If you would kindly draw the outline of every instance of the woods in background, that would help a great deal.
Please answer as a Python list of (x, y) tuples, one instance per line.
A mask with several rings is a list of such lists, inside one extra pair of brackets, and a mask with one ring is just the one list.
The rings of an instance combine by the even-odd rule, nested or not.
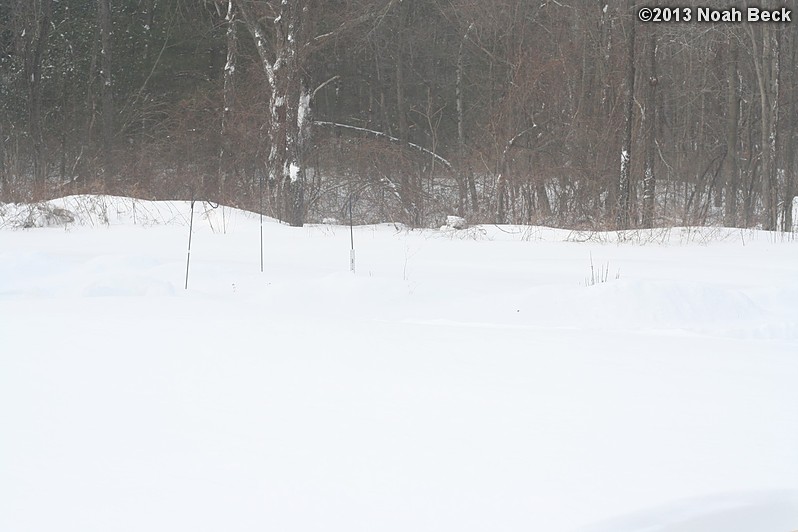
[[(351, 197), (358, 222), (397, 221), (416, 226), (439, 225), (447, 214), (460, 214), (472, 222), (540, 224), (597, 229), (706, 224), (791, 229), (795, 180), (798, 23), (642, 23), (636, 18), (636, 1), (413, 0), (0, 0), (0, 201), (27, 201), (82, 192), (100, 192), (158, 199), (195, 197), (253, 210), (263, 210), (293, 225), (344, 215)], [(782, 7), (786, 4), (763, 1), (761, 7)]]

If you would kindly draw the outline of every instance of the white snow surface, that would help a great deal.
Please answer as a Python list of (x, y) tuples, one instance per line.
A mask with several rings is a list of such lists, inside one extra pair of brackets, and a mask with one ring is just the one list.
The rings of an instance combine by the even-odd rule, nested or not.
[(409, 230), (390, 224), (354, 228), (358, 274), (349, 273), (349, 227), (324, 225), (292, 228), (268, 219), (264, 227), (264, 273), (260, 272), (258, 216), (196, 203), (188, 290), (184, 290), (190, 204), (105, 197), (69, 197), (49, 203), (73, 215), (48, 217), (45, 206), (0, 205), (0, 531), (141, 531), (371, 531), (790, 532), (798, 529), (798, 242), (785, 234), (721, 229), (678, 229), (618, 233), (580, 233), (536, 227), (478, 226), (460, 231)]

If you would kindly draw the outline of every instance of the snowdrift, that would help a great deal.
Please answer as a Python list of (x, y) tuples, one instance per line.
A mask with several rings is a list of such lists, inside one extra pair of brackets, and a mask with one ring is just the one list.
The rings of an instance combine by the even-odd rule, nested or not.
[(790, 235), (712, 228), (586, 234), (538, 227), (491, 226), (415, 231), (391, 224), (355, 227), (356, 273), (349, 272), (349, 228), (327, 224), (296, 229), (264, 219), (264, 272), (260, 271), (260, 219), (251, 213), (196, 203), (188, 290), (184, 290), (190, 204), (77, 195), (34, 206), (0, 205), (0, 477), (0, 530), (66, 531), (285, 530), (441, 531), (528, 530), (600, 532), (789, 531), (798, 529), (798, 313), (798, 244)]

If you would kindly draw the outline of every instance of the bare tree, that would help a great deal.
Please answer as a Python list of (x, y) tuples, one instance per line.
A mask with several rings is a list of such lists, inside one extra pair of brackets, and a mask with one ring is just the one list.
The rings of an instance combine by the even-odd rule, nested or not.
[(300, 226), (304, 223), (305, 210), (303, 185), (305, 178), (304, 157), (307, 141), (310, 135), (310, 93), (307, 78), (303, 66), (309, 52), (308, 48), (314, 36), (313, 27), (313, 12), (318, 8), (313, 0), (277, 1), (260, 0), (256, 1), (235, 0), (235, 4), (254, 40), (269, 87), (269, 109), (268, 138), (270, 145), (268, 150), (267, 167), (270, 181), (276, 185), (281, 203), (280, 216), (291, 225)]
[(740, 102), (738, 84), (738, 47), (736, 35), (729, 33), (727, 69), (726, 126), (726, 148), (724, 160), (725, 173), (725, 222), (727, 226), (734, 227), (738, 224), (738, 198), (739, 178), (738, 127)]
[(104, 165), (104, 175), (106, 186), (114, 179), (114, 171), (112, 150), (114, 131), (114, 110), (112, 68), (112, 42), (113, 30), (110, 0), (97, 0), (98, 8), (97, 13), (100, 38), (100, 95), (102, 110), (102, 146)]
[[(469, 34), (474, 28), (474, 23), (470, 22), (462, 37), (458, 51), (457, 59), (455, 91), (457, 118), (457, 138), (458, 154), (462, 163), (466, 159), (465, 155), (466, 147), (465, 138), (464, 93), (463, 85), (465, 66), (465, 47)], [(468, 195), (471, 199), (471, 208), (476, 212), (478, 205), (477, 192), (472, 170), (468, 167), (461, 171), (466, 175), (458, 175), (458, 214), (463, 216), (465, 212), (465, 206), (468, 202)]]
[(776, 185), (778, 114), (780, 66), (779, 62), (780, 48), (780, 31), (771, 25), (763, 24), (758, 27), (751, 25), (747, 26), (751, 40), (760, 104), (760, 141), (762, 210), (762, 227), (767, 230), (776, 229), (777, 209), (777, 189)]
[(620, 173), (618, 187), (617, 225), (621, 228), (628, 228), (630, 224), (631, 210), (631, 168), (632, 134), (634, 115), (635, 65), (635, 13), (634, 0), (627, 0), (626, 17), (628, 21), (627, 48), (624, 103), (624, 128), (621, 151), (620, 164)]
[(649, 228), (653, 226), (656, 197), (655, 153), (657, 109), (656, 98), (656, 90), (658, 82), (656, 63), (656, 54), (657, 42), (655, 25), (651, 25), (648, 29), (648, 47), (647, 51), (648, 85), (646, 89), (644, 125), (645, 135), (645, 163), (643, 183), (643, 226)]
[(233, 145), (229, 131), (235, 106), (235, 89), (236, 69), (238, 57), (238, 43), (237, 26), (238, 22), (237, 11), (233, 0), (227, 0), (225, 17), (226, 33), (226, 62), (224, 67), (223, 104), (220, 129), (221, 139), (221, 144), (219, 152), (219, 170), (215, 178), (209, 178), (205, 188), (207, 197), (225, 195), (226, 174), (233, 168)]
[(25, 27), (23, 31), (24, 38), (23, 45), (25, 81), (27, 88), (28, 110), (28, 126), (33, 145), (33, 182), (34, 188), (39, 195), (43, 192), (47, 171), (46, 147), (43, 134), (42, 97), (42, 76), (43, 60), (50, 32), (52, 9), (52, 0), (38, 0), (29, 3), (25, 0), (18, 0), (17, 8), (20, 14), (27, 14)]
[(790, 83), (789, 102), (787, 106), (785, 133), (785, 189), (782, 216), (782, 231), (793, 231), (793, 206), (796, 195), (796, 174), (798, 170), (796, 163), (795, 144), (798, 140), (795, 135), (798, 131), (798, 117), (796, 113), (798, 109), (798, 75), (794, 66), (798, 63), (798, 24), (793, 24), (790, 33), (790, 63), (794, 68), (787, 69)]

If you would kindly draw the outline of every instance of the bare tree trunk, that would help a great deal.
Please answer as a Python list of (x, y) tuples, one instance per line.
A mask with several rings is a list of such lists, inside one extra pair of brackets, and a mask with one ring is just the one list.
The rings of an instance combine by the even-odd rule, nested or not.
[(67, 165), (66, 161), (67, 157), (67, 139), (68, 117), (67, 111), (70, 93), (69, 72), (69, 67), (65, 67), (62, 73), (63, 78), (61, 99), (62, 111), (60, 158), (59, 174), (61, 183), (67, 182)]
[(10, 194), (6, 162), (6, 137), (2, 118), (0, 118), (0, 203), (6, 201), (10, 198)]
[[(504, 147), (499, 159), (499, 170), (496, 182), (497, 186), (496, 190), (497, 198), (497, 209), (496, 224), (502, 224), (507, 223), (507, 204), (508, 194), (516, 195), (513, 184), (509, 182), (510, 168), (509, 163), (510, 151), (515, 145), (518, 140), (530, 132), (533, 129), (529, 128), (517, 133), (505, 143)], [(514, 203), (510, 206), (515, 209)]]
[(404, 89), (405, 80), (404, 79), (404, 47), (401, 41), (398, 47), (398, 56), (396, 60), (395, 70), (396, 82), (397, 111), (398, 119), (398, 135), (401, 140), (406, 142), (409, 140), (408, 135), (408, 130), (406, 106), (406, 101)]
[(775, 181), (776, 165), (776, 155), (779, 88), (779, 51), (778, 32), (769, 25), (761, 24), (761, 43), (757, 43), (756, 29), (749, 29), (750, 33), (754, 55), (754, 62), (760, 96), (761, 127), (760, 132), (761, 154), (761, 178), (760, 183), (762, 195), (763, 209), (761, 219), (763, 230), (774, 230), (776, 226), (776, 219), (777, 201)]
[(506, 206), (507, 198), (507, 165), (506, 161), (502, 161), (500, 164), (502, 168), (497, 178), (496, 186), (497, 204), (497, 209), (496, 224), (506, 224), (507, 222)]
[(111, 40), (113, 32), (110, 4), (110, 0), (98, 0), (98, 23), (101, 47), (100, 52), (100, 95), (102, 110), (102, 144), (104, 167), (104, 180), (107, 188), (114, 179), (114, 172), (112, 151), (114, 127), (114, 113), (112, 67), (112, 53)]
[[(455, 89), (456, 93), (457, 124), (458, 136), (458, 149), (461, 161), (461, 168), (466, 157), (465, 150), (465, 136), (464, 115), (463, 92), (464, 58), (464, 46), (470, 32), (474, 27), (474, 23), (471, 23), (465, 33), (460, 43), (457, 62), (456, 83)], [(464, 170), (465, 176), (458, 175), (459, 199), (459, 214), (463, 216), (464, 206), (467, 201), (466, 196), (470, 194), (472, 211), (476, 212), (478, 207), (477, 194), (475, 182), (472, 170), (469, 163)]]
[(221, 138), (221, 145), (219, 157), (219, 168), (218, 175), (215, 181), (210, 182), (206, 188), (206, 194), (210, 197), (224, 195), (227, 174), (233, 165), (232, 148), (232, 142), (230, 136), (229, 127), (235, 103), (235, 74), (237, 59), (237, 15), (233, 0), (228, 0), (225, 21), (227, 27), (226, 34), (227, 56), (224, 71), (223, 105), (220, 134)]
[(35, 33), (30, 42), (30, 48), (25, 55), (26, 80), (28, 91), (28, 101), (29, 129), (33, 144), (33, 186), (36, 196), (43, 193), (47, 173), (46, 148), (43, 136), (42, 113), (42, 60), (48, 41), (52, 11), (52, 0), (43, 0), (39, 7), (41, 11), (35, 13)]
[(601, 83), (600, 98), (601, 109), (605, 115), (609, 114), (611, 109), (611, 96), (610, 91), (611, 85), (608, 80), (611, 68), (610, 64), (613, 44), (612, 42), (611, 21), (607, 10), (612, 9), (610, 3), (599, 0), (601, 14), (599, 25), (599, 42), (601, 49), (601, 59), (599, 63), (600, 68), (599, 81)]
[(643, 186), (643, 227), (649, 228), (653, 226), (656, 194), (656, 178), (654, 169), (655, 159), (656, 127), (657, 110), (656, 101), (656, 89), (658, 82), (656, 66), (656, 43), (655, 25), (650, 25), (649, 30), (648, 55), (648, 67), (649, 73), (645, 104), (645, 164)]
[(768, 120), (769, 124), (767, 144), (763, 143), (763, 149), (767, 149), (768, 155), (766, 159), (769, 165), (767, 171), (762, 170), (765, 177), (763, 195), (765, 199), (765, 229), (777, 230), (778, 206), (778, 188), (777, 184), (778, 162), (778, 127), (780, 92), (780, 32), (772, 26), (766, 26), (765, 31), (769, 49), (768, 54), (770, 62), (770, 78), (768, 82), (769, 92), (769, 116)]
[(793, 24), (790, 45), (791, 64), (793, 68), (788, 69), (791, 95), (787, 112), (787, 129), (785, 133), (785, 190), (782, 217), (782, 231), (793, 231), (793, 205), (796, 195), (796, 162), (795, 151), (796, 133), (798, 129), (796, 113), (796, 99), (798, 99), (798, 74), (794, 66), (798, 64), (798, 24)]
[[(412, 8), (412, 0), (407, 0), (400, 3), (399, 9), (395, 65), (395, 83), (398, 124), (398, 136), (403, 143), (409, 142), (409, 136), (407, 118), (407, 104), (405, 92), (405, 59), (407, 44), (407, 29)], [(419, 212), (418, 206), (420, 202), (417, 194), (418, 188), (414, 179), (405, 172), (401, 172), (399, 177), (400, 185), (403, 191), (402, 197), (410, 200), (403, 207), (410, 215), (412, 224), (416, 225)]]
[(252, 2), (236, 0), (236, 5), (254, 39), (270, 89), (269, 101), (270, 115), (268, 134), (270, 144), (267, 164), (270, 180), (277, 184), (278, 189), (280, 216), (292, 226), (302, 226), (305, 218), (304, 189), (305, 174), (304, 161), (305, 147), (309, 138), (311, 125), (309, 92), (302, 77), (301, 47), (306, 42), (311, 7), (309, 0), (284, 1), (270, 6), (276, 15), (270, 22), (272, 38), (267, 40), (267, 32), (252, 6)]
[(413, 6), (413, 0), (407, 0), (400, 3), (399, 8), (395, 65), (395, 83), (397, 101), (398, 133), (398, 137), (405, 142), (409, 141), (408, 133), (407, 114), (407, 104), (405, 94), (405, 57), (407, 49), (407, 28), (410, 23), (410, 18)]
[(272, 143), (268, 159), (270, 177), (279, 183), (282, 197), (282, 218), (293, 226), (302, 226), (304, 222), (304, 207), (303, 186), (305, 175), (304, 160), (305, 142), (309, 135), (310, 118), (309, 113), (310, 96), (302, 81), (298, 58), (298, 30), (303, 21), (302, 6), (283, 3), (281, 14), (284, 19), (275, 25), (278, 29), (275, 68), (270, 100), (271, 120), (269, 128), (269, 138)]
[(624, 107), (624, 130), (621, 153), (620, 172), (618, 187), (618, 197), (617, 216), (616, 220), (618, 227), (624, 229), (629, 227), (631, 211), (631, 191), (630, 168), (632, 138), (635, 72), (634, 60), (635, 56), (635, 27), (634, 0), (627, 0), (626, 16), (629, 21), (629, 31), (627, 37), (627, 48)]
[(739, 114), (738, 75), (738, 48), (735, 37), (733, 34), (729, 40), (729, 57), (727, 69), (727, 109), (726, 114), (727, 118), (726, 131), (726, 152), (724, 160), (725, 172), (724, 170), (726, 189), (725, 194), (726, 198), (725, 211), (725, 224), (730, 227), (736, 227), (738, 222), (738, 191), (739, 185), (738, 154), (737, 145)]
[(535, 179), (535, 192), (537, 201), (536, 206), (541, 216), (547, 219), (552, 216), (552, 210), (546, 186), (546, 182), (542, 179)]

